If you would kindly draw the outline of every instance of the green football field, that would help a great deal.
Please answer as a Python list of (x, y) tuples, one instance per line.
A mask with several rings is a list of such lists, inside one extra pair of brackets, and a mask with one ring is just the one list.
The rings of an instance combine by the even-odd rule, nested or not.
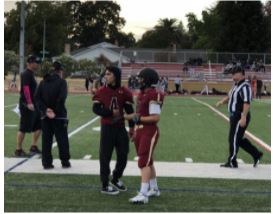
[[(128, 198), (134, 196), (139, 184), (139, 177), (124, 177), (124, 181), (129, 185), (129, 191), (116, 197), (101, 195), (99, 191), (100, 185), (99, 176), (75, 175), (63, 175), (6, 173), (5, 178), (5, 211), (20, 212), (63, 212), (119, 212), (148, 211), (161, 212), (212, 212), (216, 211), (223, 212), (270, 212), (271, 188), (270, 181), (256, 180), (201, 179), (193, 178), (158, 178), (163, 197), (154, 199), (146, 206), (133, 206), (128, 203)], [(229, 124), (209, 108), (195, 101), (190, 97), (166, 97), (165, 100), (159, 125), (160, 129), (160, 139), (155, 152), (155, 160), (171, 162), (185, 162), (186, 157), (191, 158), (194, 163), (218, 163), (225, 162), (228, 154), (228, 144), (227, 140)], [(99, 143), (99, 132), (95, 129), (100, 126), (98, 120), (78, 132), (70, 138), (70, 150), (72, 159), (81, 159), (86, 155), (92, 155), (92, 159), (98, 159)], [(264, 99), (260, 101), (253, 101), (251, 107), (252, 119), (248, 130), (270, 146), (271, 135), (270, 130), (271, 104), (269, 99)], [(92, 102), (90, 96), (84, 95), (69, 95), (67, 102), (67, 107), (69, 115), (69, 133), (96, 117), (92, 111)], [(18, 102), (18, 94), (5, 93), (5, 106), (4, 151), (5, 157), (13, 157), (15, 146), (16, 135), (19, 118), (12, 110)], [(209, 104), (213, 105), (222, 97), (195, 97), (198, 99)], [(254, 162), (249, 155), (240, 149), (238, 157), (246, 163)], [(260, 148), (264, 153), (262, 163), (271, 164), (270, 153)], [(131, 144), (129, 156), (129, 160), (133, 160), (136, 155), (133, 144)], [(25, 150), (29, 149), (32, 139), (27, 135), (24, 145)], [(58, 149), (54, 147), (53, 152), (54, 158), (58, 158)], [(218, 109), (227, 115), (227, 110), (224, 106)]]

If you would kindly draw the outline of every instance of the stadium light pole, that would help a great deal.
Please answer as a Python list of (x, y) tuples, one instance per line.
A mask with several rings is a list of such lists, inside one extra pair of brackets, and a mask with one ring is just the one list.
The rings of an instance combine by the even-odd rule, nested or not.
[(24, 45), (25, 25), (25, 1), (22, 1), (21, 3), (20, 20), (20, 34), (19, 51), (19, 73), (22, 73), (24, 70)]
[(43, 37), (43, 52), (42, 61), (44, 61), (45, 55), (45, 46), (46, 40), (45, 42), (46, 38), (45, 40), (46, 36), (46, 21), (44, 18), (44, 22)]

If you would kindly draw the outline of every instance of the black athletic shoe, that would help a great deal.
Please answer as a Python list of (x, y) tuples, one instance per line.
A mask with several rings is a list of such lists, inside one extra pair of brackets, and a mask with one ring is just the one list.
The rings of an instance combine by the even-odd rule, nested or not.
[(54, 167), (54, 165), (52, 164), (48, 164), (50, 165), (43, 165), (43, 167), (45, 170), (49, 169), (53, 169)]
[(64, 161), (66, 162), (62, 162), (62, 168), (70, 168), (71, 167), (71, 163), (68, 161)]
[(119, 194), (119, 191), (115, 189), (111, 186), (107, 186), (107, 187), (102, 188), (101, 192), (102, 194), (115, 195)]
[(253, 167), (257, 167), (257, 166), (259, 163), (263, 155), (263, 154), (264, 153), (260, 152), (258, 157), (256, 158), (254, 158), (254, 162)]
[(32, 145), (34, 146), (31, 146), (30, 151), (29, 149), (30, 153), (34, 154), (33, 153), (37, 154), (41, 154), (41, 152), (36, 145)]
[(233, 168), (238, 168), (238, 164), (236, 163), (231, 164), (230, 162), (226, 162), (226, 163), (220, 165), (220, 167)]
[(29, 157), (29, 155), (28, 154), (24, 152), (25, 151), (21, 149), (17, 150), (16, 148), (15, 153), (15, 157)]
[(110, 182), (111, 185), (120, 191), (127, 191), (127, 187), (123, 184), (123, 182), (119, 180), (118, 182), (114, 182), (112, 179)]

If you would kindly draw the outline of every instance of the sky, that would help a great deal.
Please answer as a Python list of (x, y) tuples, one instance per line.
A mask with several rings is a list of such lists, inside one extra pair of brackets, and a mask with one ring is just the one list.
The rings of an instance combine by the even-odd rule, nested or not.
[[(187, 27), (187, 21), (186, 14), (190, 12), (196, 14), (197, 18), (200, 19), (202, 18), (201, 14), (203, 10), (210, 8), (216, 4), (217, 0), (115, 0), (121, 7), (120, 16), (126, 19), (126, 23), (122, 30), (127, 33), (132, 32), (137, 40), (141, 38), (142, 34), (146, 31), (153, 28), (157, 23), (160, 18), (175, 18), (180, 21), (182, 21), (185, 28)], [(4, 10), (7, 11), (14, 7), (14, 1), (5, 1), (4, 7), (5, 6)], [(263, 3), (266, 0), (262, 0)]]
[(121, 11), (120, 15), (126, 19), (126, 24), (123, 31), (127, 33), (130, 32), (134, 33), (136, 38), (139, 39), (144, 32), (154, 27), (157, 23), (160, 18), (175, 18), (183, 22), (184, 27), (188, 26), (187, 25), (187, 19), (185, 15), (190, 12), (196, 14), (198, 19), (201, 19), (201, 15), (202, 11), (216, 4), (216, 0), (166, 0), (162, 1), (158, 0), (115, 0), (121, 7)]

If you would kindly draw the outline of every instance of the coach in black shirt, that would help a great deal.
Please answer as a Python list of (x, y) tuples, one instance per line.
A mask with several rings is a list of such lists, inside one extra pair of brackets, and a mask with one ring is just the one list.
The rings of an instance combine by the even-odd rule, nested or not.
[(37, 142), (39, 138), (40, 134), (41, 126), (40, 116), (35, 105), (34, 96), (35, 91), (37, 86), (37, 83), (34, 76), (36, 71), (38, 71), (41, 62), (40, 58), (33, 55), (30, 55), (27, 59), (27, 67), (25, 71), (20, 75), (20, 82), (21, 80), (20, 91), (19, 105), (20, 113), (20, 121), (19, 130), (17, 134), (17, 141), (15, 153), (15, 157), (24, 157), (29, 155), (22, 150), (22, 145), (25, 137), (25, 133), (32, 133), (32, 144), (30, 150), (31, 154), (37, 153), (41, 153), (37, 146)]
[(252, 97), (251, 87), (247, 81), (245, 81), (245, 73), (242, 67), (238, 66), (234, 66), (231, 71), (232, 73), (232, 77), (235, 83), (230, 91), (228, 96), (223, 99), (216, 104), (217, 107), (223, 104), (228, 102), (228, 109), (230, 116), (229, 144), (229, 154), (228, 161), (220, 166), (223, 167), (238, 168), (237, 155), (239, 147), (243, 148), (243, 149), (253, 157), (254, 163), (253, 167), (256, 167), (263, 154), (262, 152), (258, 151), (256, 147), (252, 145), (248, 139), (244, 138), (244, 134), (249, 124), (251, 115), (249, 110)]
[(66, 81), (62, 77), (63, 71), (64, 69), (61, 63), (57, 61), (53, 63), (53, 71), (45, 75), (43, 80), (39, 85), (37, 90), (35, 96), (42, 118), (42, 164), (45, 169), (49, 169), (54, 168), (53, 164), (53, 159), (51, 151), (52, 147), (53, 139), (53, 135), (55, 135), (59, 150), (59, 155), (61, 162), (63, 168), (67, 168), (71, 167), (69, 160), (70, 158), (69, 145), (67, 129), (68, 122), (67, 115), (67, 111), (65, 106), (65, 102), (67, 97), (67, 85)]

